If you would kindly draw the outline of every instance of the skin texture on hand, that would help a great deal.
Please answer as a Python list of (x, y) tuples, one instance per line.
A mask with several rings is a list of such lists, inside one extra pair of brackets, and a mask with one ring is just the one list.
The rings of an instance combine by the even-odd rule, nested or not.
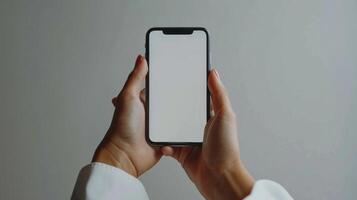
[(216, 70), (212, 70), (209, 74), (208, 81), (208, 86), (211, 94), (213, 111), (211, 113), (211, 117), (207, 123), (204, 132), (204, 137), (202, 146), (179, 147), (169, 147), (155, 148), (147, 144), (145, 137), (145, 93), (140, 89), (143, 83), (148, 69), (146, 61), (144, 57), (138, 56), (134, 69), (130, 74), (123, 88), (118, 96), (112, 100), (115, 110), (111, 125), (104, 138), (97, 148), (92, 161), (105, 163), (121, 169), (134, 176), (137, 177), (155, 165), (163, 155), (171, 156), (179, 162), (203, 196), (207, 199), (241, 199), (248, 195), (253, 187), (254, 181), (240, 160), (235, 113), (232, 108), (226, 91), (222, 83)]
[(211, 95), (213, 106), (213, 110), (211, 117), (206, 125), (204, 133), (204, 138), (202, 147), (172, 147), (166, 146), (161, 149), (164, 155), (172, 156), (182, 165), (189, 177), (194, 183), (203, 196), (207, 199), (242, 199), (250, 193), (254, 183), (253, 179), (243, 165), (240, 159), (238, 141), (237, 135), (236, 118), (232, 108), (226, 91), (222, 83), (216, 70), (212, 70), (209, 75), (208, 84)]
[(98, 147), (93, 157), (93, 162), (102, 162), (119, 168), (136, 177), (137, 177), (152, 167), (158, 162), (162, 155), (159, 149), (156, 149), (147, 144), (145, 137), (145, 96), (141, 86), (144, 82), (148, 68), (144, 56), (138, 55), (135, 65), (118, 97), (114, 98), (112, 102), (115, 107), (114, 115), (110, 127), (101, 143)]

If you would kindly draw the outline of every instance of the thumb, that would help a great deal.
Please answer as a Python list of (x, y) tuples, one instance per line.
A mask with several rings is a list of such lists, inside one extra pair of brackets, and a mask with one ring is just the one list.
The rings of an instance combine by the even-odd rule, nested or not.
[(140, 55), (139, 55), (136, 60), (134, 69), (133, 70), (128, 77), (126, 82), (125, 83), (122, 91), (125, 91), (139, 96), (141, 88), (141, 84), (144, 82), (148, 69), (147, 63), (144, 57)]

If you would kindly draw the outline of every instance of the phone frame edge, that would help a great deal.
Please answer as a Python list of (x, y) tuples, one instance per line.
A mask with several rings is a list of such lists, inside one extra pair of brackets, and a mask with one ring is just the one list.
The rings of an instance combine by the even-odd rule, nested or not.
[(149, 88), (149, 72), (150, 68), (149, 63), (149, 37), (151, 32), (156, 31), (163, 31), (169, 29), (178, 29), (176, 30), (185, 29), (192, 29), (193, 31), (197, 30), (204, 31), (207, 37), (206, 42), (206, 59), (207, 64), (206, 69), (206, 91), (207, 89), (206, 96), (206, 121), (208, 121), (210, 117), (210, 93), (208, 87), (208, 79), (209, 73), (211, 69), (210, 40), (209, 33), (206, 28), (202, 27), (152, 27), (146, 32), (145, 39), (145, 57), (147, 61), (148, 67), (148, 71), (145, 80), (146, 105), (145, 106), (145, 138), (148, 144), (152, 146), (198, 146), (202, 145), (202, 142), (155, 142), (150, 139), (149, 130), (149, 109), (150, 111), (149, 104), (149, 97), (150, 93)]

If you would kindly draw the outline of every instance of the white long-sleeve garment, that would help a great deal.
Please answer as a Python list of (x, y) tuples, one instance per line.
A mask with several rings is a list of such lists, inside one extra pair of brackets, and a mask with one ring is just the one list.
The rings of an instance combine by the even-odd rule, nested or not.
[[(91, 163), (83, 168), (80, 172), (72, 195), (72, 200), (98, 200), (96, 199), (105, 200), (149, 200), (149, 198), (142, 183), (136, 178), (117, 168), (101, 163)], [(292, 199), (288, 192), (279, 184), (269, 180), (260, 180), (255, 182), (254, 186), (250, 195), (245, 198), (245, 200), (288, 200)]]

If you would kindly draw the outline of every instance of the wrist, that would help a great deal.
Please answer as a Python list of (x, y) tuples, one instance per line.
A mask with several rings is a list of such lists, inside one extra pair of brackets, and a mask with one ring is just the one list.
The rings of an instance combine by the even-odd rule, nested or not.
[(243, 199), (250, 194), (254, 184), (254, 179), (243, 165), (242, 163), (237, 164), (237, 165), (226, 170), (221, 171), (219, 176), (217, 176), (218, 180), (218, 185), (217, 190), (215, 194), (215, 199), (219, 198), (218, 199), (222, 198), (222, 194), (223, 195), (225, 199)]
[(133, 163), (127, 153), (119, 148), (113, 144), (108, 143), (110, 144), (100, 144), (96, 150), (93, 157), (92, 162), (98, 162), (110, 165), (120, 169), (131, 175), (138, 178), (138, 174), (136, 169)]

